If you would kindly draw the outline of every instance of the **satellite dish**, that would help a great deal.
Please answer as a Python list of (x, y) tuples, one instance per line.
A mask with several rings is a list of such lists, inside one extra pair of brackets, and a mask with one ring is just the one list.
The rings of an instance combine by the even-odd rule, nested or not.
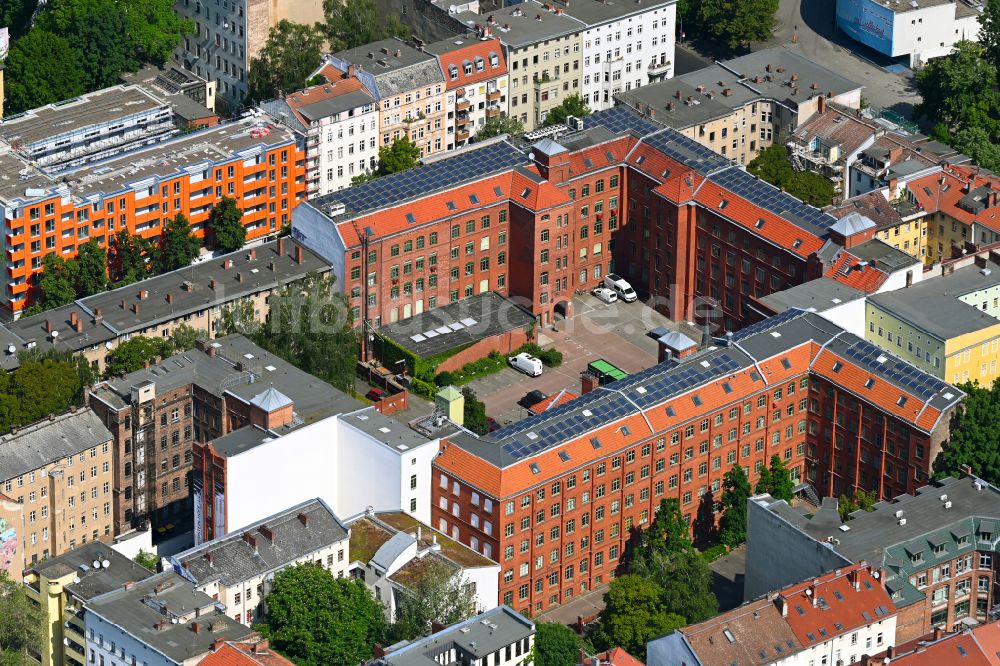
[(528, 157), (529, 161), (534, 161), (535, 157), (533, 152), (529, 152)]
[(812, 596), (813, 593), (811, 589), (806, 589), (805, 593), (806, 593), (807, 596)]
[(73, 580), (74, 584), (79, 584), (81, 579), (77, 576), (75, 576)]
[(105, 559), (101, 561), (101, 566), (106, 569), (110, 567), (110, 561), (106, 559)]
[(16, 351), (16, 346), (12, 344), (9, 344), (7, 350), (9, 354), (14, 354)]
[(105, 343), (106, 349), (111, 350), (113, 347), (113, 343), (110, 341), (109, 341)]
[(100, 560), (96, 560), (92, 562), (93, 569), (97, 569), (101, 568), (101, 564)]
[(52, 331), (51, 332), (51, 337), (54, 339), (58, 338), (59, 332), (58, 330), (54, 330)]

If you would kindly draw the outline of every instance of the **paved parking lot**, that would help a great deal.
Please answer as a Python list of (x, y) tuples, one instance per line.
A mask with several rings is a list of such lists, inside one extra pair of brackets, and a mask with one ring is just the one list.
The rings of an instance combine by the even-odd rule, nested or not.
[[(657, 363), (657, 342), (646, 334), (656, 326), (676, 331), (677, 325), (641, 302), (605, 304), (589, 294), (574, 297), (573, 316), (556, 322), (554, 327), (541, 330), (539, 340), (543, 348), (553, 346), (565, 356), (560, 368), (546, 368), (541, 377), (531, 378), (508, 367), (499, 373), (469, 383), (486, 406), (488, 414), (504, 424), (524, 418), (529, 412), (516, 404), (527, 392), (536, 389), (548, 395), (554, 395), (565, 388), (578, 394), (580, 390), (580, 375), (590, 362), (602, 358), (631, 374)], [(696, 335), (694, 331), (684, 330), (689, 335)]]

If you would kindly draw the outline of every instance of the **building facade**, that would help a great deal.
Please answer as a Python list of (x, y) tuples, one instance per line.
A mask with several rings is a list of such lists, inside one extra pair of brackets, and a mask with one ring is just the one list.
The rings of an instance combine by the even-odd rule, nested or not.
[(266, 613), (264, 599), (270, 591), (274, 574), (286, 568), (300, 564), (313, 564), (325, 568), (333, 577), (344, 578), (350, 562), (349, 547), (349, 530), (321, 499), (314, 499), (243, 527), (228, 535), (217, 538), (172, 556), (169, 561), (174, 570), (192, 582), (197, 590), (224, 604), (229, 615), (247, 626), (264, 621)]
[(25, 586), (28, 596), (40, 608), (44, 621), (44, 636), (41, 653), (35, 656), (42, 666), (82, 666), (87, 663), (86, 650), (86, 631), (83, 621), (83, 605), (92, 598), (149, 577), (153, 574), (105, 544), (92, 541), (66, 553), (39, 562), (25, 571)]
[[(701, 515), (715, 507), (724, 473), (735, 464), (743, 466), (753, 484), (773, 454), (781, 457), (796, 479), (826, 496), (869, 489), (885, 499), (915, 489), (929, 478), (931, 464), (947, 434), (948, 416), (963, 395), (958, 390), (890, 356), (814, 314), (794, 310), (736, 333), (731, 342), (655, 366), (480, 438), (465, 433), (445, 438), (433, 466), (432, 526), (502, 563), (500, 591), (502, 602), (538, 612), (611, 580), (631, 530), (647, 526), (662, 498), (675, 498), (697, 532)], [(892, 376), (902, 372), (916, 380), (918, 389)]]
[(25, 566), (62, 554), (88, 542), (112, 540), (113, 462), (112, 435), (90, 409), (75, 409), (18, 429), (0, 438), (0, 491), (23, 507), (23, 532), (11, 534), (18, 526), (9, 525), (3, 536), (5, 558), (12, 553), (7, 569), (18, 574)]

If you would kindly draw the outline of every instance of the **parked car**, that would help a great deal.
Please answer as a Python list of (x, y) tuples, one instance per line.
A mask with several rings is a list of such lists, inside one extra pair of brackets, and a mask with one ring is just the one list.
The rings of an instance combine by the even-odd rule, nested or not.
[(486, 423), (488, 427), (488, 432), (493, 432), (500, 429), (500, 424), (492, 417), (486, 417)]
[(593, 295), (606, 304), (615, 303), (618, 299), (618, 294), (613, 290), (606, 287), (599, 287), (593, 290)]
[(515, 356), (507, 358), (511, 367), (530, 376), (534, 377), (541, 376), (543, 369), (543, 365), (540, 359), (525, 352), (523, 352)]
[(612, 273), (604, 277), (604, 287), (616, 291), (617, 297), (626, 302), (632, 302), (637, 299), (637, 295), (628, 281), (616, 274)]
[(385, 391), (381, 389), (376, 387), (369, 390), (365, 397), (372, 402), (376, 402), (386, 397)]
[(526, 409), (528, 409), (533, 406), (546, 399), (548, 396), (540, 390), (532, 390), (519, 400), (518, 404)]

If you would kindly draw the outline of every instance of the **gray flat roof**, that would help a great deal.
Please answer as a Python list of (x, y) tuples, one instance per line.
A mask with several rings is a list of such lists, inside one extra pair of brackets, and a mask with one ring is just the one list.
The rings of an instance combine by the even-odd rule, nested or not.
[[(317, 498), (304, 502), (247, 526), (233, 530), (227, 535), (170, 557), (173, 568), (199, 586), (216, 580), (228, 586), (281, 569), (313, 553), (349, 538), (349, 530), (322, 500)], [(252, 546), (246, 538), (246, 534), (255, 542)]]
[(848, 251), (863, 261), (876, 262), (878, 267), (887, 273), (896, 271), (907, 267), (919, 265), (920, 260), (907, 253), (892, 246), (880, 239), (874, 238), (860, 244), (852, 246)]
[(534, 635), (535, 629), (533, 622), (504, 605), (502, 605), (388, 653), (381, 659), (382, 663), (394, 666), (439, 666), (442, 662), (435, 658), (446, 651), (458, 648), (465, 653), (473, 655), (477, 661), (509, 645)]
[[(238, 640), (251, 634), (252, 630), (217, 610), (218, 602), (203, 592), (198, 592), (192, 583), (173, 571), (167, 571), (138, 582), (129, 589), (121, 589), (93, 598), (85, 604), (87, 611), (120, 628), (137, 640), (149, 646), (177, 663), (183, 663), (209, 651), (214, 641), (220, 638), (227, 640)], [(171, 623), (172, 618), (192, 618), (176, 624)], [(197, 622), (200, 631), (195, 632), (193, 626)], [(201, 610), (195, 618), (196, 610)]]
[(231, 335), (208, 342), (213, 346), (215, 356), (196, 350), (190, 350), (170, 357), (155, 365), (100, 384), (92, 391), (99, 399), (118, 410), (131, 403), (131, 388), (143, 381), (154, 381), (158, 392), (195, 384), (214, 395), (230, 394), (247, 403), (270, 385), (293, 400), (296, 419), (293, 423), (276, 430), (279, 434), (333, 415), (358, 409), (362, 405), (346, 394), (259, 347), (242, 335)]
[(527, 1), (485, 13), (462, 12), (451, 16), (472, 30), (477, 25), (488, 25), (493, 18), (494, 36), (499, 39), (504, 46), (515, 49), (580, 32), (586, 27), (584, 23), (566, 14), (556, 14), (534, 0)]
[[(67, 552), (33, 565), (28, 570), (50, 579), (59, 578), (74, 573), (79, 582), (71, 583), (66, 589), (75, 596), (85, 601), (95, 597), (122, 588), (127, 582), (136, 582), (151, 577), (153, 573), (116, 551), (107, 544), (96, 541), (92, 541)], [(108, 561), (109, 567), (93, 567), (95, 561)]]
[(374, 99), (366, 90), (359, 90), (350, 92), (314, 103), (300, 106), (298, 110), (306, 119), (313, 121), (338, 114), (342, 112), (374, 103)]
[(463, 431), (449, 438), (449, 442), (500, 468), (504, 468), (569, 441), (579, 440), (591, 433), (644, 411), (652, 410), (681, 395), (696, 393), (699, 388), (741, 373), (756, 375), (759, 362), (781, 356), (786, 351), (811, 342), (842, 359), (849, 359), (874, 379), (896, 387), (900, 394), (915, 396), (909, 399), (918, 416), (928, 406), (943, 412), (958, 403), (964, 395), (961, 391), (839, 327), (814, 313), (792, 309), (738, 331), (733, 337), (736, 345), (710, 348), (680, 361), (666, 361), (540, 413), (512, 423), (482, 437)]
[(695, 87), (681, 79), (673, 78), (620, 93), (618, 97), (621, 102), (660, 123), (678, 129), (683, 129), (729, 116), (733, 111), (731, 107), (715, 99), (715, 94), (711, 98), (697, 91)]
[(170, 106), (138, 86), (126, 85), (117, 85), (27, 111), (17, 115), (5, 117), (0, 124), (0, 138), (10, 143), (29, 145), (83, 129), (158, 108)]
[(972, 292), (1000, 285), (1000, 264), (988, 260), (987, 267), (989, 274), (984, 275), (980, 266), (972, 265), (955, 270), (952, 274), (928, 278), (903, 289), (869, 296), (869, 301), (877, 307), (942, 340), (977, 331), (1000, 323), (998, 319), (975, 306), (963, 302), (960, 297)]
[(342, 422), (360, 431), (381, 442), (399, 455), (403, 455), (407, 451), (427, 444), (429, 440), (399, 421), (382, 414), (372, 407), (368, 407), (351, 413), (344, 414), (339, 417)]
[(525, 308), (495, 292), (487, 292), (428, 311), (379, 329), (377, 334), (390, 340), (420, 358), (428, 358), (451, 350), (465, 347), (475, 342), (516, 329), (529, 326), (535, 322), (535, 317)]
[(379, 95), (383, 98), (426, 86), (444, 82), (444, 77), (436, 57), (424, 52), (397, 38), (389, 38), (370, 43), (334, 54), (336, 58), (354, 64), (375, 77)]
[(112, 435), (93, 411), (87, 408), (61, 414), (26, 426), (0, 437), (0, 480), (9, 480), (79, 452), (112, 440)]
[(582, 2), (567, 3), (563, 9), (565, 13), (591, 27), (632, 15), (645, 14), (657, 9), (666, 7), (677, 3), (677, 0), (662, 0), (650, 3), (638, 3), (628, 0), (609, 0), (602, 2), (595, 0), (586, 0)]
[[(757, 99), (771, 99), (793, 106), (819, 94), (832, 93), (833, 97), (858, 89), (862, 86), (783, 47), (777, 47), (755, 52), (730, 60), (718, 62), (708, 67), (677, 77), (694, 88), (704, 86), (703, 97), (712, 92), (715, 100), (724, 105), (735, 108)], [(790, 85), (792, 74), (797, 76), (795, 93)], [(723, 89), (730, 89), (731, 95), (723, 95)]]
[(821, 277), (781, 291), (772, 293), (757, 300), (769, 307), (777, 313), (782, 312), (790, 308), (811, 309), (821, 312), (847, 302), (865, 297), (865, 292), (846, 285), (831, 278)]

